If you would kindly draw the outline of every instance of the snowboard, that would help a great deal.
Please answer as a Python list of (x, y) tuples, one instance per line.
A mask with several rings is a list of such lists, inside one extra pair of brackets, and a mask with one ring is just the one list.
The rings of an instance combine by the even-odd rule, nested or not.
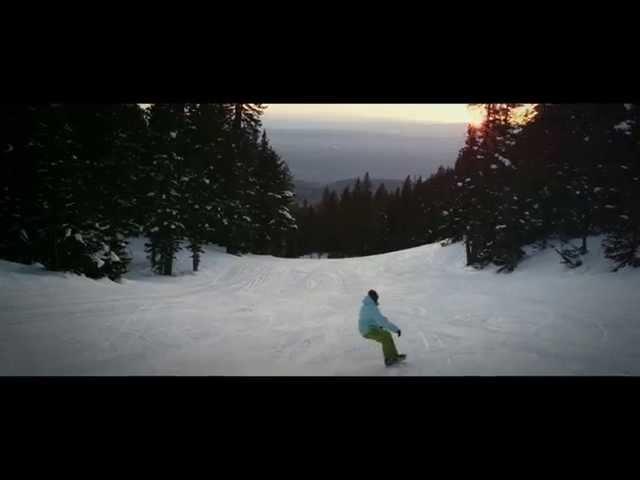
[(406, 359), (407, 355), (405, 354), (399, 354), (397, 358), (391, 363), (390, 363), (385, 366), (392, 366), (404, 361)]

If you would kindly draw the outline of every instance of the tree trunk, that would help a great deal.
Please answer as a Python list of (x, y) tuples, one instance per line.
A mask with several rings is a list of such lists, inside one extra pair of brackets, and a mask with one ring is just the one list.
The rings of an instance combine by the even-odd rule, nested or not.
[(57, 270), (59, 262), (58, 257), (58, 243), (56, 240), (56, 236), (52, 234), (53, 258), (52, 257), (53, 262), (52, 268), (49, 269), (51, 270)]
[(152, 268), (155, 268), (156, 266), (156, 257), (157, 253), (156, 249), (155, 244), (152, 243), (150, 254), (150, 259)]
[(172, 252), (169, 245), (164, 244), (159, 249), (159, 257), (158, 261), (160, 273), (166, 276), (171, 276), (172, 272), (172, 265), (173, 257)]
[(472, 263), (472, 250), (469, 237), (468, 235), (465, 235), (465, 246), (467, 262), (467, 266), (471, 265)]
[(630, 263), (633, 268), (637, 267), (639, 262), (636, 257), (636, 253), (639, 247), (639, 240), (638, 229), (634, 228), (632, 232), (631, 246), (630, 253)]
[(199, 252), (198, 254), (195, 250), (192, 257), (193, 261), (193, 271), (196, 272), (198, 271), (200, 257), (199, 259)]

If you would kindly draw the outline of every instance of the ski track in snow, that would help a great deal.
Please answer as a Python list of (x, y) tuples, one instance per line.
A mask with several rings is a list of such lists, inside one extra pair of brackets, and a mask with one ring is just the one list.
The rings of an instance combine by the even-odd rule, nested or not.
[(423, 332), (421, 331), (419, 332), (421, 336), (425, 346), (426, 351), (429, 351), (429, 344)]
[[(552, 250), (528, 258), (514, 274), (500, 275), (490, 268), (481, 272), (464, 266), (464, 248), (460, 243), (446, 247), (435, 244), (383, 255), (348, 259), (285, 259), (256, 255), (236, 257), (211, 247), (203, 257), (200, 272), (191, 273), (188, 253), (179, 254), (175, 276), (169, 278), (151, 275), (145, 262), (141, 238), (132, 241), (132, 271), (121, 285), (105, 280), (95, 281), (74, 275), (40, 271), (36, 268), (0, 261), (0, 375), (479, 375), (640, 375), (640, 354), (636, 353), (640, 335), (640, 325), (636, 320), (640, 302), (636, 293), (640, 284), (640, 271), (627, 270), (612, 274), (594, 246), (582, 269), (566, 271)], [(379, 344), (361, 338), (356, 327), (361, 299), (371, 287), (380, 292), (380, 310), (402, 329), (402, 337), (393, 337), (399, 350), (408, 354), (407, 362), (385, 369)]]

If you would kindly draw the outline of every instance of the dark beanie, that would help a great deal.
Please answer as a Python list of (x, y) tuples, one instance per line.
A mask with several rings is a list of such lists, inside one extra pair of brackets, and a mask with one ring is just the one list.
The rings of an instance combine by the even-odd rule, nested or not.
[(378, 295), (376, 291), (374, 290), (369, 290), (368, 295), (373, 299), (376, 304), (378, 303)]

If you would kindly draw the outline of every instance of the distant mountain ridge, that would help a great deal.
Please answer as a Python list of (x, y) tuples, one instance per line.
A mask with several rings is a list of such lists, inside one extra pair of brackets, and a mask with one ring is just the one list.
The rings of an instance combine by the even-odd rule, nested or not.
[[(300, 180), (294, 180), (296, 199), (299, 204), (303, 204), (304, 200), (313, 205), (321, 202), (323, 191), (328, 186), (330, 190), (334, 190), (340, 195), (347, 186), (353, 187), (357, 178), (350, 178), (324, 184), (319, 182), (312, 182)], [(397, 188), (401, 186), (404, 180), (392, 179), (377, 179), (371, 178), (372, 193), (378, 188), (380, 184), (384, 184), (387, 191), (392, 192)], [(362, 180), (364, 176), (359, 177)]]

